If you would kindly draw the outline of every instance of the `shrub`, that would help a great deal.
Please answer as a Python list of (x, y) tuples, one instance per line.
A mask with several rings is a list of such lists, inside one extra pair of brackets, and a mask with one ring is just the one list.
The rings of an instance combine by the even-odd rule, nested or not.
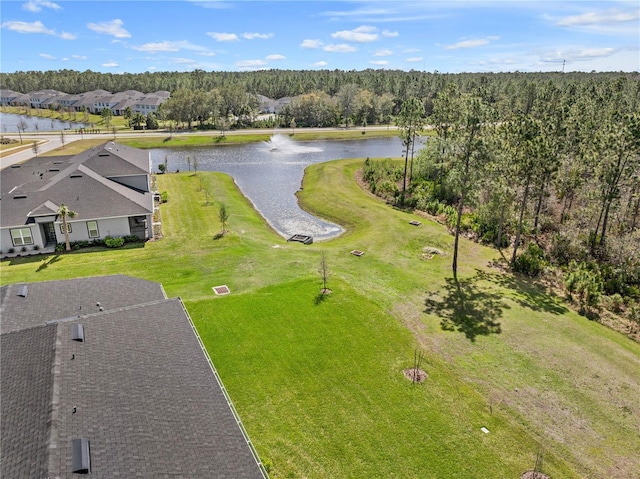
[(596, 265), (582, 262), (571, 261), (568, 271), (565, 276), (565, 284), (570, 300), (576, 293), (580, 306), (580, 313), (588, 312), (588, 308), (598, 305), (603, 288), (603, 283), (601, 275)]
[(21, 252), (25, 252), (27, 251), (27, 247), (26, 246), (22, 246), (21, 248)]
[(13, 248), (9, 248), (8, 252), (9, 254), (13, 254), (15, 251), (15, 249)]
[(123, 237), (124, 242), (127, 243), (135, 243), (141, 241), (141, 239), (136, 235), (127, 235)]
[(525, 251), (517, 257), (513, 265), (513, 270), (527, 275), (531, 277), (537, 276), (542, 272), (545, 265), (544, 252), (541, 247), (534, 243), (530, 243)]
[(105, 246), (105, 243), (103, 239), (97, 238), (95, 239), (94, 239), (89, 243), (93, 246), (96, 246), (101, 247)]
[(168, 201), (168, 192), (164, 191), (161, 194), (161, 202), (163, 203), (167, 203)]
[(116, 248), (121, 247), (124, 243), (125, 242), (123, 238), (119, 237), (114, 237), (109, 236), (105, 237), (104, 242), (105, 246), (111, 248)]
[(38, 251), (40, 249), (39, 245), (34, 245), (33, 248), (34, 251)]
[(63, 243), (57, 243), (55, 247), (55, 252), (59, 253), (65, 251), (65, 244)]

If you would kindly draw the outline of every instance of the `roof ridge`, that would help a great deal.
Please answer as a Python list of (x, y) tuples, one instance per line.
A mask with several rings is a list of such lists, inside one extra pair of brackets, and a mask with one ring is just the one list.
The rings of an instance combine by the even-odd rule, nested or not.
[(61, 385), (59, 380), (61, 372), (61, 348), (62, 340), (61, 336), (62, 330), (54, 323), (55, 330), (54, 357), (52, 362), (51, 371), (52, 381), (48, 415), (49, 419), (47, 423), (48, 432), (46, 442), (46, 457), (47, 471), (55, 470), (55, 466), (56, 456), (54, 452), (59, 450), (58, 440), (58, 434), (60, 419), (60, 406), (59, 402)]
[(119, 312), (131, 310), (149, 306), (159, 304), (166, 302), (172, 302), (181, 299), (178, 297), (173, 298), (167, 298), (126, 306), (121, 307), (97, 312), (93, 313), (85, 314), (69, 317), (50, 320), (46, 321), (46, 324), (55, 324), (73, 321), (80, 319), (91, 318), (109, 313)]

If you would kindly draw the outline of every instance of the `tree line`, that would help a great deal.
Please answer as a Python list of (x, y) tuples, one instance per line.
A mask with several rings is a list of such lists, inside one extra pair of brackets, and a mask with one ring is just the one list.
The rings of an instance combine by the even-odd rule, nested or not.
[[(549, 268), (560, 268), (564, 273), (563, 285), (569, 295), (577, 299), (583, 312), (591, 314), (603, 295), (640, 326), (640, 83), (622, 76), (601, 81), (569, 82), (532, 82), (513, 94), (509, 111), (502, 111), (493, 99), (491, 90), (480, 84), (474, 90), (464, 91), (455, 83), (447, 84), (433, 100), (431, 113), (425, 113), (425, 99), (415, 98), (405, 102), (397, 121), (404, 146), (404, 161), (400, 166), (388, 160), (365, 161), (363, 176), (373, 191), (399, 206), (419, 209), (444, 218), (455, 236), (452, 269), (455, 278), (459, 267), (458, 241), (461, 234), (473, 235), (477, 240), (499, 247), (513, 269), (535, 277)], [(433, 133), (414, 155), (416, 135), (424, 132), (428, 123)]]

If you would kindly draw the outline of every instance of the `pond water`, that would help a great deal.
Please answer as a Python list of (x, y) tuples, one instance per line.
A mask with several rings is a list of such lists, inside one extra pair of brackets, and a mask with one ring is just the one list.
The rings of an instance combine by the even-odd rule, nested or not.
[[(288, 238), (295, 234), (307, 235), (319, 240), (332, 238), (344, 232), (340, 226), (326, 222), (303, 211), (298, 205), (295, 193), (300, 189), (305, 168), (311, 164), (346, 158), (384, 158), (401, 156), (403, 149), (401, 140), (397, 137), (339, 141), (333, 140), (323, 140), (307, 142), (297, 142), (284, 135), (274, 135), (269, 142), (180, 149), (161, 148), (151, 150), (151, 159), (154, 170), (167, 158), (168, 171), (188, 171), (187, 157), (197, 158), (199, 170), (224, 172), (232, 176), (243, 193), (266, 220), (283, 237)], [(233, 211), (229, 211), (230, 222), (233, 223)]]
[(56, 119), (14, 114), (0, 113), (0, 117), (1, 133), (19, 133), (18, 126), (22, 120), (25, 126), (24, 132), (31, 133), (57, 131), (69, 129), (76, 129), (83, 128), (88, 126), (82, 123), (78, 122), (61, 121)]

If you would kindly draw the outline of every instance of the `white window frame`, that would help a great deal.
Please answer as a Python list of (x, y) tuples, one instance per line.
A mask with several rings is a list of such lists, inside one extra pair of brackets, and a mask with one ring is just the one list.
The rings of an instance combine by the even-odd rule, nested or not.
[[(99, 238), (100, 236), (99, 230), (98, 223), (95, 219), (91, 221), (87, 221), (86, 223), (87, 227), (88, 235), (89, 238)], [(95, 228), (91, 228), (90, 224), (94, 224)], [(95, 234), (92, 234), (92, 231), (95, 231)]]
[[(61, 234), (65, 234), (64, 227), (64, 223), (60, 223), (59, 225), (59, 229)], [(67, 223), (67, 231), (68, 233), (72, 233), (72, 227), (70, 223)]]
[[(34, 244), (33, 239), (31, 228), (27, 227), (23, 228), (10, 229), (10, 233), (12, 240), (13, 246), (19, 246), (30, 245)], [(28, 232), (28, 235), (24, 235), (25, 231)], [(30, 241), (26, 241), (27, 238)]]

